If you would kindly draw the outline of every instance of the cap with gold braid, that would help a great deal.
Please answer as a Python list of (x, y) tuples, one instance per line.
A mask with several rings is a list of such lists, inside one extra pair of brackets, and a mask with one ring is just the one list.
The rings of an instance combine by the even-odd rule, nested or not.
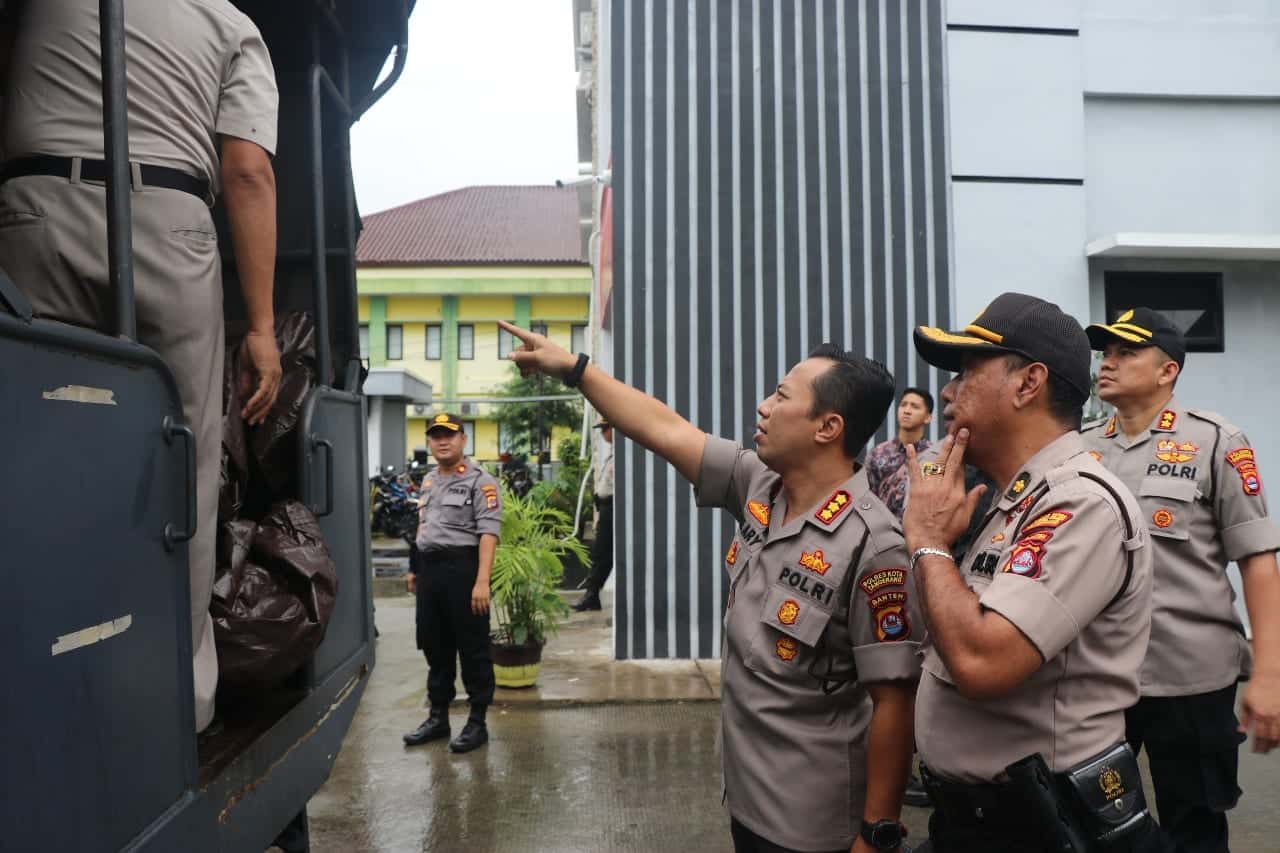
[(1184, 335), (1167, 317), (1150, 308), (1139, 307), (1123, 311), (1112, 324), (1092, 324), (1086, 330), (1092, 349), (1100, 351), (1105, 350), (1106, 344), (1118, 341), (1124, 341), (1136, 347), (1157, 346), (1182, 368), (1185, 360), (1186, 348)]
[(989, 354), (1013, 353), (1044, 364), (1049, 371), (1087, 396), (1090, 388), (1090, 350), (1089, 341), (1079, 323), (1054, 304), (1030, 295), (1008, 292), (999, 296), (961, 331), (950, 332), (934, 327), (919, 326), (914, 333), (916, 349), (925, 361), (937, 367), (955, 372), (961, 369), (964, 353)]
[(453, 433), (459, 432), (463, 427), (463, 422), (454, 415), (447, 413), (440, 413), (433, 416), (429, 419), (426, 431), (428, 437), (434, 431), (438, 429), (443, 430), (447, 430)]

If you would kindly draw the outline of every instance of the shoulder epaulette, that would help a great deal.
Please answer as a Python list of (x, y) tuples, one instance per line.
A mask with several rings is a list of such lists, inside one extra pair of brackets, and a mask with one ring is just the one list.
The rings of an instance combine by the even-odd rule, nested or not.
[(1100, 428), (1105, 427), (1109, 420), (1108, 416), (1100, 418), (1100, 419), (1086, 423), (1081, 428), (1081, 433)]
[(1187, 414), (1202, 420), (1213, 424), (1228, 436), (1234, 436), (1242, 431), (1223, 417), (1216, 413), (1198, 409), (1187, 409)]

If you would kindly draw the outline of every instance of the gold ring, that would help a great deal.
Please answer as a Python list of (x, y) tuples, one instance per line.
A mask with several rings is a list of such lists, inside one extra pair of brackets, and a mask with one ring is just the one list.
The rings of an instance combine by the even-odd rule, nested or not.
[(944, 463), (928, 462), (921, 465), (922, 476), (928, 477), (938, 475), (945, 473), (945, 467)]

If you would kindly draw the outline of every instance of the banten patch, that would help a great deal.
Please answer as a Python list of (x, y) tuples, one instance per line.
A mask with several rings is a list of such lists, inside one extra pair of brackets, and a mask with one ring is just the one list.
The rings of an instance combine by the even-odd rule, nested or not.
[(859, 586), (869, 596), (873, 595), (883, 587), (892, 586), (905, 586), (906, 570), (901, 568), (892, 568), (878, 571), (866, 576), (859, 581)]
[(1021, 496), (1030, 484), (1031, 476), (1029, 472), (1023, 470), (1014, 481), (1006, 494), (1006, 499), (1015, 499)]
[(1038, 578), (1041, 573), (1041, 562), (1042, 550), (1026, 545), (1019, 544), (1014, 550), (1003, 570), (1006, 573), (1012, 573), (1032, 579)]
[(1261, 493), (1262, 487), (1256, 464), (1256, 459), (1253, 449), (1245, 447), (1230, 451), (1226, 455), (1226, 461), (1234, 468), (1241, 478), (1243, 491), (1247, 495), (1256, 496)]
[(846, 490), (837, 490), (831, 496), (823, 507), (815, 513), (815, 517), (825, 525), (830, 525), (841, 515), (846, 511), (851, 502), (851, 496)]
[(777, 640), (775, 644), (775, 650), (778, 657), (784, 661), (790, 662), (798, 655), (798, 645), (796, 640), (790, 637), (782, 637)]
[(908, 597), (906, 592), (901, 590), (890, 590), (874, 597), (869, 600), (868, 605), (871, 610), (876, 611), (891, 605), (902, 605), (906, 603)]
[(747, 504), (747, 511), (763, 526), (768, 528), (770, 517), (770, 511), (769, 506), (757, 501), (749, 501)]
[(875, 619), (877, 638), (878, 642), (892, 642), (905, 639), (910, 634), (910, 626), (902, 605), (892, 605), (883, 608), (875, 613)]
[(815, 572), (820, 575), (825, 575), (832, 565), (825, 561), (823, 550), (819, 549), (811, 553), (802, 551), (802, 555), (798, 562), (800, 566)]
[(800, 613), (800, 607), (799, 603), (792, 599), (786, 599), (779, 608), (777, 615), (778, 621), (785, 625), (794, 625)]

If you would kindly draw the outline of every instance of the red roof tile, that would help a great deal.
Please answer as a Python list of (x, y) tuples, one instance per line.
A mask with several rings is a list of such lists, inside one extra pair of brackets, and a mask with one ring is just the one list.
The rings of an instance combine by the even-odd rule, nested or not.
[(505, 263), (550, 264), (583, 264), (577, 189), (549, 186), (472, 186), (436, 195), (363, 217), (364, 228), (357, 245), (357, 264), (364, 265), (500, 264)]

